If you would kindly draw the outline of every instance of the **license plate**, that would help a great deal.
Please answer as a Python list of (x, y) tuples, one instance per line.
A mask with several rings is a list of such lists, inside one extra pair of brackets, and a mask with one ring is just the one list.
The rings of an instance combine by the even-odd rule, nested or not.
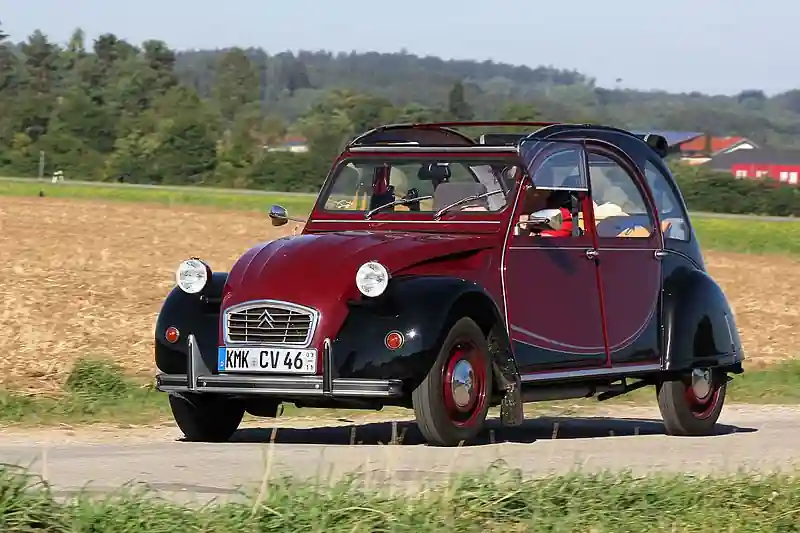
[(218, 347), (218, 372), (266, 372), (304, 374), (315, 374), (317, 367), (317, 351), (313, 349), (296, 349), (261, 347)]

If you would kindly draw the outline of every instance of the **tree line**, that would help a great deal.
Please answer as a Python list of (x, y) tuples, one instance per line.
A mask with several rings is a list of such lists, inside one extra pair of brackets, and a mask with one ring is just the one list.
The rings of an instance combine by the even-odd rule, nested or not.
[[(135, 183), (204, 185), (294, 191), (316, 191), (341, 145), (357, 134), (383, 123), (454, 119), (557, 120), (605, 123), (633, 129), (671, 129), (745, 135), (757, 142), (784, 147), (800, 146), (800, 89), (769, 98), (756, 89), (731, 97), (604, 89), (579, 72), (546, 67), (533, 68), (496, 63), (420, 57), (403, 52), (393, 54), (309, 52), (269, 54), (259, 49), (175, 51), (162, 40), (148, 40), (136, 46), (108, 32), (89, 43), (79, 28), (64, 46), (58, 45), (38, 30), (21, 43), (11, 43), (0, 29), (0, 175), (31, 176), (61, 170), (74, 179), (113, 180), (122, 176)], [(267, 149), (281, 144), (288, 134), (306, 138), (310, 150), (306, 153), (286, 153)], [(673, 166), (697, 183), (715, 183), (719, 176), (698, 181), (696, 169), (689, 171)], [(694, 202), (707, 202), (708, 194), (693, 194)], [(40, 154), (44, 154), (44, 169), (40, 169)]]

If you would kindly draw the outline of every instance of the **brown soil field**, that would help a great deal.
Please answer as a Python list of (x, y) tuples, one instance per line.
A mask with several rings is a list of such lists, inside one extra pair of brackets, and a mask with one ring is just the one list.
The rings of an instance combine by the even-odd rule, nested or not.
[[(76, 359), (86, 356), (105, 356), (123, 365), (132, 375), (152, 376), (155, 371), (152, 357), (153, 329), (160, 304), (174, 283), (174, 269), (182, 259), (194, 255), (207, 259), (214, 269), (227, 270), (242, 252), (256, 243), (293, 232), (291, 225), (276, 231), (265, 214), (226, 211), (199, 207), (171, 207), (113, 202), (0, 197), (0, 322), (3, 334), (0, 338), (1, 387), (38, 392), (57, 390)], [(800, 329), (800, 262), (789, 258), (707, 252), (706, 257), (711, 271), (731, 299), (751, 368), (794, 356)]]

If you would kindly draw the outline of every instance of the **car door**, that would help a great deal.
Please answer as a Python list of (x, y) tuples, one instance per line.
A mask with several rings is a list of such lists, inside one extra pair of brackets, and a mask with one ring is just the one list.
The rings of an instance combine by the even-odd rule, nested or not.
[(504, 293), (508, 327), (513, 349), (521, 373), (529, 375), (544, 371), (577, 369), (602, 366), (606, 363), (607, 355), (604, 341), (601, 302), (599, 293), (597, 265), (591, 257), (593, 242), (591, 234), (550, 237), (524, 234), (516, 228), (521, 216), (537, 206), (526, 205), (526, 196), (535, 188), (546, 192), (562, 190), (565, 176), (573, 178), (568, 190), (586, 196), (581, 208), (590, 214), (591, 204), (589, 200), (583, 143), (577, 142), (536, 142), (521, 144), (520, 151), (526, 170), (521, 183), (507, 236), (504, 263)]
[(597, 255), (601, 292), (604, 308), (607, 341), (610, 362), (613, 366), (632, 364), (658, 364), (660, 356), (661, 259), (663, 247), (662, 233), (652, 198), (646, 186), (645, 178), (633, 162), (622, 154), (608, 148), (588, 146), (588, 164), (596, 230)]

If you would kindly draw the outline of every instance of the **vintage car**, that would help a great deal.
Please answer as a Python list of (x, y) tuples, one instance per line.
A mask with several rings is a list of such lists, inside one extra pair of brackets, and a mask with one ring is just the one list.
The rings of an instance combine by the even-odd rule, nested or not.
[[(225, 441), (236, 431), (244, 415), (275, 417), (283, 401), (306, 407), (381, 409), (384, 405), (413, 408), (420, 431), (430, 445), (451, 446), (471, 439), (483, 429), (489, 407), (498, 406), (501, 425), (520, 425), (525, 402), (597, 396), (602, 401), (652, 384), (668, 435), (707, 435), (714, 431), (732, 374), (742, 373), (743, 354), (734, 316), (722, 290), (707, 271), (682, 195), (663, 159), (671, 148), (664, 137), (593, 124), (472, 122), (387, 125), (354, 138), (335, 161), (307, 220), (292, 218), (281, 205), (270, 208), (272, 224), (304, 223), (301, 233), (257, 244), (243, 254), (228, 272), (218, 272), (199, 258), (189, 258), (177, 267), (177, 285), (164, 301), (154, 332), (158, 390), (168, 392), (174, 419), (188, 440)], [(485, 132), (492, 126), (503, 126), (502, 132)]]

